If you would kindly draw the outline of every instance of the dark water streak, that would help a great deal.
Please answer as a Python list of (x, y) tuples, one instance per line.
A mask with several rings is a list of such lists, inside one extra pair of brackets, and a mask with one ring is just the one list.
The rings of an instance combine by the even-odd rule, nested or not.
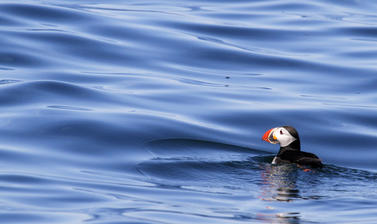
[[(1, 223), (287, 223), (375, 223), (376, 218), (377, 142), (376, 96), (377, 75), (376, 70), (377, 6), (371, 1), (243, 1), (181, 1), (177, 2), (155, 1), (71, 1), (50, 0), (46, 1), (0, 1), (0, 8), (0, 207)], [(270, 162), (277, 148), (260, 141), (265, 130), (279, 125), (293, 125), (299, 130), (303, 149), (316, 153), (325, 163), (324, 169), (305, 172), (293, 166), (271, 166)]]

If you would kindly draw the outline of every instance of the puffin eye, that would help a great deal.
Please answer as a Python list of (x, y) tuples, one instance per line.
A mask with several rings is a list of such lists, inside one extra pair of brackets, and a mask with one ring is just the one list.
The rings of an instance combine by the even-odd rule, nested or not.
[(283, 135), (283, 131), (281, 130), (280, 129), (280, 134)]

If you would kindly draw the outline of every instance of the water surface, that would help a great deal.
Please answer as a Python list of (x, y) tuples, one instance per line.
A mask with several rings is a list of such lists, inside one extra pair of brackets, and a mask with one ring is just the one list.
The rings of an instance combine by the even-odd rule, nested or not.
[[(377, 28), (376, 5), (370, 1), (236, 1), (86, 1), (0, 1), (0, 183), (1, 223), (260, 223), (375, 223), (377, 216), (376, 192), (377, 96)], [(280, 125), (291, 125), (299, 130), (303, 150), (317, 154), (325, 164), (324, 169), (305, 172), (294, 166), (270, 166), (271, 161), (278, 148), (261, 141), (261, 137), (266, 130)]]

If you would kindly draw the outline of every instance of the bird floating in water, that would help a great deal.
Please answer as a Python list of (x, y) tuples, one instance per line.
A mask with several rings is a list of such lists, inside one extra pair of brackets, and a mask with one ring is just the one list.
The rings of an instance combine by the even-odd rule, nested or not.
[(298, 166), (302, 166), (307, 167), (307, 166), (315, 168), (322, 167), (323, 165), (321, 161), (315, 154), (301, 151), (299, 135), (296, 129), (290, 126), (281, 126), (283, 127), (278, 127), (270, 129), (264, 134), (262, 138), (263, 140), (273, 144), (280, 144), (280, 149), (277, 155), (273, 158), (272, 164), (296, 163)]

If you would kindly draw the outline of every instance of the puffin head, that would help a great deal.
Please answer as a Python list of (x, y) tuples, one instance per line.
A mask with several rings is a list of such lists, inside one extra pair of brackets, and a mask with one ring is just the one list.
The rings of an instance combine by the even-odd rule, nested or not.
[(265, 133), (262, 138), (265, 141), (274, 144), (280, 144), (281, 147), (291, 146), (295, 146), (292, 148), (300, 150), (300, 142), (298, 133), (296, 129), (290, 126), (282, 126), (280, 127), (272, 128)]

